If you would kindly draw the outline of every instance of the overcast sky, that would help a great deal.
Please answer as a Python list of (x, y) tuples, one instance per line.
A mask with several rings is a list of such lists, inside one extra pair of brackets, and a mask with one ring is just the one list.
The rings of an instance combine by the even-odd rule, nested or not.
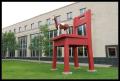
[(45, 13), (58, 8), (74, 3), (75, 2), (2, 2), (2, 28), (16, 23), (19, 22), (23, 21), (38, 15)]

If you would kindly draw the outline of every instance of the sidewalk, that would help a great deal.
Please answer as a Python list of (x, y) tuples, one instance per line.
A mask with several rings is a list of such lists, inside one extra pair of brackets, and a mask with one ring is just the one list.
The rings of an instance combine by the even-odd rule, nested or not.
[[(34, 60), (30, 60), (18, 59), (1, 59), (4, 60), (14, 60), (27, 61), (31, 62), (44, 63), (52, 63), (52, 61), (42, 61)], [(110, 67), (112, 65), (100, 64), (94, 64), (95, 67)], [(86, 63), (79, 63), (80, 66), (88, 66), (88, 64)], [(64, 62), (57, 62), (57, 64), (64, 64)], [(75, 64), (70, 62), (70, 65), (74, 65)]]

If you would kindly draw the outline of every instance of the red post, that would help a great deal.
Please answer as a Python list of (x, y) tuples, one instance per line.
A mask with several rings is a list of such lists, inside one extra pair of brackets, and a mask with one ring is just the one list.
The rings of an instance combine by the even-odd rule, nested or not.
[(89, 70), (92, 70), (90, 71), (94, 70), (94, 64), (93, 53), (90, 45), (87, 46), (88, 50), (88, 56), (89, 66)]
[(85, 31), (87, 31), (88, 41), (87, 39), (88, 43), (88, 47), (87, 45), (88, 51), (88, 55), (89, 67), (89, 71), (92, 71), (90, 72), (95, 71), (94, 68), (94, 61), (92, 47), (92, 43), (91, 30), (91, 10), (87, 10), (89, 11), (86, 13), (86, 26), (87, 30)]
[(69, 72), (70, 71), (69, 64), (69, 45), (65, 44), (64, 47), (64, 72)]
[(53, 46), (53, 55), (52, 62), (53, 60), (52, 66), (52, 70), (56, 70), (56, 66), (57, 56), (57, 47), (55, 46)]
[(78, 57), (77, 46), (73, 46), (74, 59), (74, 65), (75, 69), (79, 68)]

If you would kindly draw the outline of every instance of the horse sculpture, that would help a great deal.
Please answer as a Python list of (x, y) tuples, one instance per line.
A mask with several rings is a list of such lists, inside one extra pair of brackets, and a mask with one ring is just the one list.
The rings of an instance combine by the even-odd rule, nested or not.
[(57, 35), (58, 37), (60, 33), (60, 29), (65, 29), (63, 30), (67, 32), (65, 33), (68, 33), (67, 30), (69, 27), (69, 25), (64, 23), (58, 23), (58, 22), (55, 16), (54, 17), (55, 25), (57, 29), (57, 33), (58, 31)]

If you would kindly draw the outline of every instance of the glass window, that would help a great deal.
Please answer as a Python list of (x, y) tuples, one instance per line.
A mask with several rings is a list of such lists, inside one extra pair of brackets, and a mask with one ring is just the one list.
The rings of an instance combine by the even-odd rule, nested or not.
[(58, 36), (57, 35), (57, 30), (54, 30), (54, 37)]
[(57, 56), (60, 57), (62, 56), (62, 48), (61, 47), (57, 47)]
[(60, 23), (61, 22), (60, 15), (58, 16), (56, 16), (57, 22)]
[(50, 17), (48, 20), (47, 18), (47, 25), (50, 25), (51, 23)]
[(27, 36), (21, 36), (23, 37), (19, 37), (18, 40), (20, 46), (19, 49), (19, 56), (22, 57), (26, 57), (27, 51)]
[(109, 57), (117, 57), (117, 53), (118, 49), (117, 51), (117, 45), (108, 45), (107, 47), (106, 45), (107, 55)]
[(70, 13), (67, 13), (67, 20), (73, 19), (72, 18), (72, 12), (68, 12)]
[(78, 35), (80, 35), (85, 36), (86, 34), (85, 24), (81, 25), (78, 27)]
[(83, 56), (83, 57), (88, 55), (88, 52), (86, 46), (79, 46), (78, 49), (78, 56)]
[(24, 26), (24, 27), (26, 31), (27, 25)]
[(73, 48), (71, 46), (69, 49), (69, 56), (72, 57), (73, 57)]
[(19, 32), (21, 32), (21, 27), (19, 27)]
[(53, 38), (53, 31), (54, 30), (50, 31), (50, 38)]
[(34, 27), (34, 23), (31, 24), (31, 29), (35, 28)]
[(84, 13), (86, 9), (87, 8), (81, 8), (80, 11), (80, 15)]
[(67, 29), (68, 33), (68, 34), (72, 34), (72, 26)]
[(39, 51), (36, 51), (36, 57), (39, 57)]

